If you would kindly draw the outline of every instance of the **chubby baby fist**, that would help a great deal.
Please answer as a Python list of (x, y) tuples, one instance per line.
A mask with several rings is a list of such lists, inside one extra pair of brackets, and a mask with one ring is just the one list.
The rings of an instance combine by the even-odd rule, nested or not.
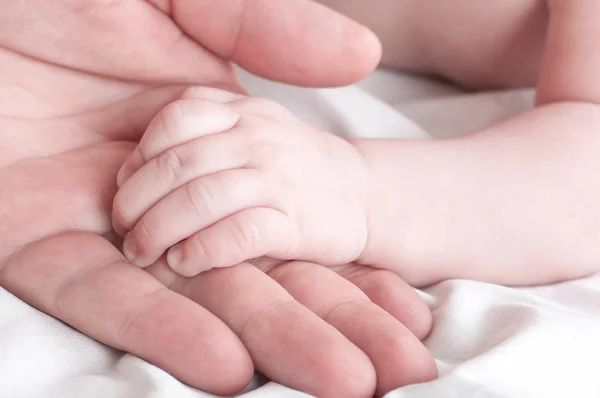
[(172, 269), (183, 276), (192, 276), (215, 267), (225, 267), (263, 256), (279, 260), (306, 260), (330, 266), (354, 261), (364, 249), (367, 239), (366, 189), (368, 173), (360, 153), (348, 142), (336, 136), (318, 131), (304, 124), (283, 107), (272, 101), (244, 96), (210, 88), (188, 89), (181, 99), (165, 107), (152, 121), (137, 147), (124, 164), (118, 175), (119, 190), (114, 200), (113, 223), (116, 231), (124, 236), (123, 254), (134, 264), (141, 267), (151, 265), (167, 251), (167, 261)]

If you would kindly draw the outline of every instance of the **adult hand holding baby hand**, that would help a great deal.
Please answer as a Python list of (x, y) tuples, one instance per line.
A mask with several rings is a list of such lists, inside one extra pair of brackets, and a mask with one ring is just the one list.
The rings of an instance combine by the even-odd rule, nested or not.
[(0, 254), (0, 285), (32, 305), (108, 345), (144, 358), (194, 387), (225, 395), (242, 389), (255, 368), (278, 382), (320, 396), (367, 396), (376, 388), (380, 394), (400, 385), (427, 380), (436, 375), (431, 358), (411, 333), (423, 338), (431, 326), (428, 309), (405, 283), (391, 273), (350, 266), (341, 267), (338, 274), (314, 264), (288, 263), (271, 270), (268, 275), (247, 264), (206, 273), (190, 279), (178, 278), (161, 260), (145, 272), (131, 266), (105, 237), (110, 236), (110, 213), (118, 170), (153, 117), (191, 85), (215, 86), (241, 92), (229, 59), (264, 77), (310, 86), (346, 84), (364, 75), (376, 64), (379, 48), (369, 32), (325, 9), (304, 0), (233, 1), (193, 0), (86, 0), (58, 1), (34, 0), (26, 2), (5, 1), (0, 4), (0, 130), (0, 176), (2, 180)]

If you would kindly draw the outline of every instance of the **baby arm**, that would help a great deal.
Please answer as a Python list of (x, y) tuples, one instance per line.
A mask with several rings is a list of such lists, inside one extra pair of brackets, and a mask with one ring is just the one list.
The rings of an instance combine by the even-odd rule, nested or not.
[(126, 234), (125, 247), (128, 258), (140, 266), (149, 265), (174, 243), (168, 258), (175, 271), (189, 276), (210, 268), (232, 265), (250, 258), (265, 255), (280, 259), (302, 259), (333, 265), (354, 260), (397, 272), (414, 284), (423, 285), (447, 278), (475, 279), (512, 285), (544, 283), (578, 277), (597, 271), (600, 253), (596, 240), (600, 226), (600, 212), (595, 208), (600, 189), (594, 178), (600, 141), (595, 138), (600, 115), (595, 103), (600, 95), (600, 77), (593, 74), (600, 64), (593, 50), (596, 26), (591, 15), (598, 15), (596, 2), (554, 2), (550, 22), (548, 47), (538, 94), (538, 108), (474, 135), (450, 141), (420, 142), (361, 140), (353, 142), (364, 160), (340, 139), (309, 129), (276, 105), (204, 88), (176, 119), (164, 118), (174, 111), (182, 112), (183, 101), (160, 114), (120, 173), (120, 190), (115, 201), (115, 228)]
[(596, 51), (600, 38), (600, 3), (594, 0), (550, 1), (550, 20), (547, 47), (538, 89), (537, 108), (479, 133), (451, 141), (409, 143), (366, 141), (355, 142), (370, 165), (374, 196), (367, 248), (361, 257), (361, 261), (397, 270), (415, 284), (423, 285), (447, 278), (468, 278), (513, 285), (545, 283), (580, 277), (600, 270), (600, 207), (600, 184), (597, 174), (600, 164), (600, 107), (600, 52)]
[(373, 141), (366, 140), (355, 142), (369, 164), (372, 201), (369, 207), (369, 241), (358, 262), (381, 267), (397, 272), (414, 285), (426, 285), (449, 278), (472, 279), (510, 285), (541, 284), (579, 277), (600, 270), (600, 246), (598, 240), (600, 229), (600, 184), (598, 180), (600, 141), (597, 132), (600, 122), (600, 111), (593, 105), (560, 103), (541, 107), (489, 128), (482, 132), (459, 139), (435, 142)]

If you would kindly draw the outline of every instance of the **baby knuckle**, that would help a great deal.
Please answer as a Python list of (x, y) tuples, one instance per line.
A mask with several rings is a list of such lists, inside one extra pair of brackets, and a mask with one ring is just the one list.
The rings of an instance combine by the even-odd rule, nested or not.
[(238, 251), (243, 254), (246, 253), (256, 253), (261, 237), (261, 230), (257, 223), (252, 219), (247, 219), (243, 222), (236, 218), (231, 219), (232, 229), (232, 237)]
[(214, 260), (215, 256), (213, 250), (211, 249), (212, 245), (208, 242), (209, 238), (206, 233), (200, 232), (193, 235), (189, 240), (189, 245), (192, 250), (194, 258), (200, 262), (204, 262), (208, 264), (214, 265)]
[(158, 115), (158, 120), (160, 124), (162, 132), (169, 138), (173, 139), (178, 137), (185, 125), (185, 121), (186, 117), (182, 100), (178, 100), (167, 105)]
[(254, 160), (261, 161), (261, 164), (267, 162), (272, 165), (274, 164), (287, 166), (290, 162), (289, 150), (284, 142), (276, 134), (272, 134), (272, 130), (267, 129), (263, 130), (255, 130), (253, 129), (248, 131), (247, 135), (248, 139), (246, 145), (247, 151)]
[(138, 245), (139, 254), (143, 255), (151, 251), (150, 248), (156, 248), (161, 246), (161, 242), (157, 238), (154, 232), (143, 217), (138, 223), (135, 229), (136, 239), (135, 239)]
[(285, 112), (285, 113), (289, 112), (287, 108), (280, 103), (276, 101), (270, 99), (257, 97), (251, 97), (247, 100), (254, 104), (263, 108), (267, 110), (270, 110), (274, 112)]
[(185, 163), (182, 157), (179, 153), (177, 149), (174, 148), (163, 153), (156, 158), (156, 162), (159, 175), (167, 181), (176, 181), (181, 178), (181, 176), (184, 172), (185, 167)]
[(291, 112), (283, 105), (276, 101), (269, 99), (257, 97), (248, 97), (240, 101), (242, 108), (247, 110), (251, 113), (254, 113), (263, 116), (290, 116)]
[(206, 265), (208, 269), (213, 268), (219, 268), (230, 265), (230, 261), (232, 254), (230, 237), (221, 233), (222, 231), (207, 230), (194, 235), (193, 239), (194, 253), (195, 258), (199, 260), (198, 262)]
[(259, 106), (262, 108), (269, 109), (278, 109), (279, 103), (273, 100), (267, 98), (261, 97), (248, 97), (243, 101), (247, 104)]
[(212, 190), (202, 179), (198, 179), (186, 184), (186, 191), (188, 199), (190, 202), (192, 207), (199, 217), (210, 216), (214, 211), (216, 203)]
[(272, 145), (269, 141), (250, 131), (248, 137), (245, 147), (246, 151), (253, 160), (259, 160), (270, 157), (268, 156), (273, 152)]

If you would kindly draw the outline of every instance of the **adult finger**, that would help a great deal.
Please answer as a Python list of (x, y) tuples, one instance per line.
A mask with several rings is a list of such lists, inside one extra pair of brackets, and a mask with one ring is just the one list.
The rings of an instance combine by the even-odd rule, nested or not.
[(87, 335), (115, 348), (132, 353), (156, 365), (192, 386), (218, 394), (230, 394), (241, 390), (248, 382), (253, 372), (251, 359), (240, 341), (225, 324), (209, 312), (192, 301), (169, 290), (150, 275), (126, 263), (123, 257), (109, 242), (94, 234), (75, 232), (57, 235), (29, 245), (3, 263), (0, 269), (0, 285), (28, 303), (76, 328)]
[[(319, 397), (361, 397), (372, 396), (375, 385), (374, 369), (365, 354), (332, 327), (296, 301), (278, 284), (254, 266), (245, 263), (233, 267), (208, 271), (190, 279), (177, 278), (171, 287), (189, 297), (222, 319), (240, 338), (250, 353), (258, 370), (273, 380)], [(160, 278), (167, 278), (169, 271), (164, 263), (160, 269), (163, 274)], [(149, 271), (158, 273), (154, 265)]]
[(358, 81), (372, 71), (378, 63), (381, 55), (381, 46), (375, 35), (366, 28), (323, 6), (308, 0), (222, 0), (217, 2), (212, 0), (149, 0), (170, 15), (183, 31), (192, 38), (221, 57), (232, 60), (251, 72), (269, 79), (306, 86), (326, 86), (345, 85)]
[(376, 269), (371, 267), (352, 264), (331, 268), (337, 273), (362, 290), (369, 298), (373, 302), (382, 308), (402, 323), (417, 337), (421, 340), (425, 339), (431, 331), (433, 324), (433, 319), (430, 309), (413, 288), (397, 275), (389, 271)]
[(375, 368), (377, 376), (377, 395), (382, 395), (399, 387), (431, 380), (437, 376), (437, 369), (432, 357), (427, 350), (413, 334), (399, 321), (371, 301), (359, 288), (329, 269), (313, 263), (299, 262), (290, 262), (271, 269), (268, 273), (302, 304), (336, 328), (358, 347), (368, 355)]

